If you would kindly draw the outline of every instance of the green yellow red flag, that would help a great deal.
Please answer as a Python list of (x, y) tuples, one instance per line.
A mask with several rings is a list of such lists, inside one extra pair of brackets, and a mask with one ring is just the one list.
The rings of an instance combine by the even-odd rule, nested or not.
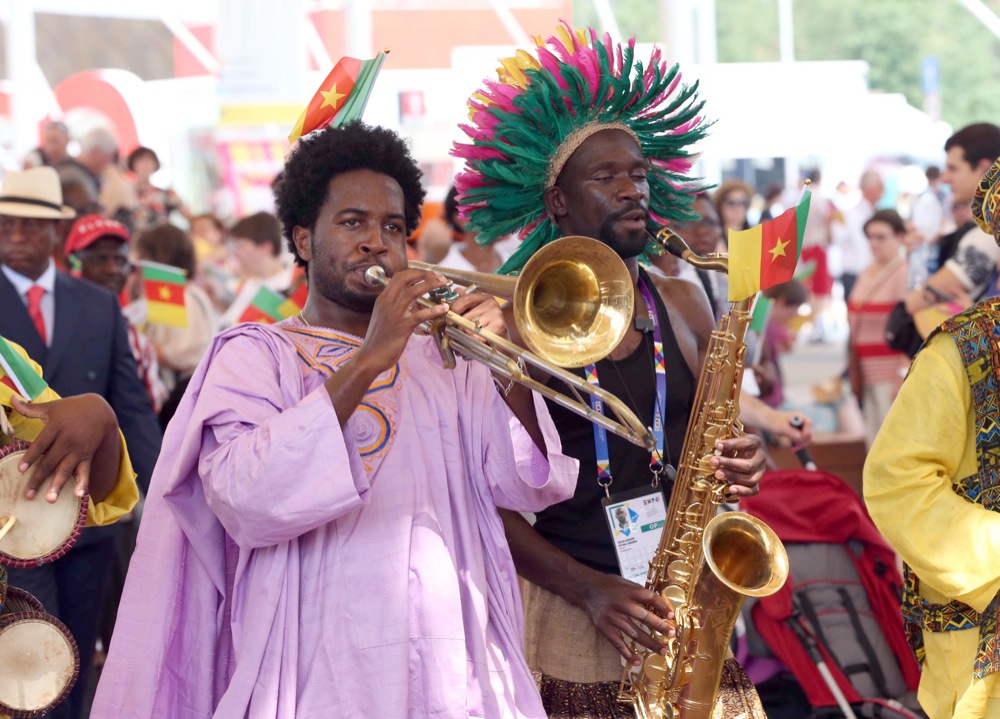
[(305, 304), (308, 294), (308, 285), (303, 281), (298, 287), (278, 308), (283, 318), (291, 316), (301, 311)]
[(34, 400), (46, 389), (48, 385), (32, 364), (16, 351), (14, 347), (4, 338), (0, 336), (0, 383), (15, 391), (23, 398), (27, 400)]
[(799, 204), (771, 220), (744, 231), (730, 231), (728, 243), (729, 269), (729, 301), (733, 302), (749, 298), (759, 291), (792, 280), (801, 251), (803, 235), (811, 197), (811, 193), (807, 190)]
[(180, 268), (156, 262), (140, 261), (145, 296), (148, 304), (147, 322), (179, 327), (188, 327), (188, 321), (185, 300), (186, 272)]
[(261, 284), (256, 290), (249, 304), (238, 317), (237, 322), (257, 322), (269, 324), (279, 321), (284, 318), (279, 309), (285, 300), (283, 296)]
[(313, 131), (331, 126), (338, 127), (361, 117), (379, 71), (388, 51), (382, 51), (370, 60), (361, 60), (349, 57), (342, 58), (333, 68), (300, 116), (288, 139), (291, 144)]

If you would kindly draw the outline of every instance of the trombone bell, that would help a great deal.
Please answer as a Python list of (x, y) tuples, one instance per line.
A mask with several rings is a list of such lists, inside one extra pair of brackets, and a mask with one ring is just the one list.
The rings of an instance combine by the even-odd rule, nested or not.
[(550, 243), (535, 253), (525, 265), (518, 278), (459, 270), (412, 261), (409, 266), (435, 271), (454, 282), (466, 285), (476, 284), (482, 291), (512, 302), (515, 323), (523, 341), (532, 352), (554, 365), (569, 368), (582, 367), (602, 359), (616, 347), (627, 331), (634, 307), (634, 288), (628, 269), (617, 253), (599, 241), (581, 236), (569, 236)]
[(568, 236), (543, 246), (526, 264), (518, 278), (513, 299), (514, 316), (521, 336), (531, 350), (556, 365), (563, 367), (582, 367), (602, 359), (615, 348), (625, 335), (634, 310), (634, 291), (631, 276), (620, 257), (606, 245), (593, 239), (579, 236)]

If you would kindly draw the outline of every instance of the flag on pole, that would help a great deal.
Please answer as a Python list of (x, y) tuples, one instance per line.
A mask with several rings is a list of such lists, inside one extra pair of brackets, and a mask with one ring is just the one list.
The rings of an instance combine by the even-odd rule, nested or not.
[(757, 292), (792, 279), (801, 252), (803, 235), (811, 196), (811, 192), (805, 191), (799, 205), (788, 210), (771, 220), (744, 231), (730, 231), (728, 243), (729, 267), (729, 301), (734, 302), (748, 298)]
[(0, 382), (16, 392), (23, 398), (29, 400), (34, 400), (46, 390), (48, 386), (46, 382), (30, 363), (15, 350), (5, 338), (0, 337), (0, 367), (5, 375), (0, 378)]
[(186, 273), (183, 269), (164, 264), (147, 261), (140, 261), (145, 296), (148, 304), (147, 322), (178, 327), (188, 327), (188, 321), (185, 300)]
[(361, 118), (375, 80), (387, 54), (387, 50), (377, 54), (375, 58), (368, 60), (345, 57), (340, 60), (329, 74), (300, 116), (288, 139), (291, 144), (311, 132), (330, 126), (336, 127)]
[(279, 310), (285, 299), (282, 295), (266, 287), (261, 285), (256, 290), (251, 299), (249, 304), (238, 317), (237, 322), (258, 322), (266, 324), (271, 324), (285, 318)]
[(301, 311), (305, 304), (308, 294), (308, 285), (303, 281), (291, 296), (290, 296), (280, 305), (278, 309), (283, 318), (289, 317), (296, 314)]

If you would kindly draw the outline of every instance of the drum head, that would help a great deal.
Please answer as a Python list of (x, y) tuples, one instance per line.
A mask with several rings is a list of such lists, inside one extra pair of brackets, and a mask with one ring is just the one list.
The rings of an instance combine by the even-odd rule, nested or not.
[(33, 500), (26, 500), (23, 495), (34, 468), (23, 474), (18, 469), (18, 465), (29, 445), (22, 441), (0, 449), (0, 519), (12, 514), (16, 519), (15, 524), (0, 541), (0, 564), (16, 567), (31, 567), (52, 561), (64, 555), (76, 540), (86, 518), (87, 503), (74, 495), (72, 487), (64, 486), (55, 504), (45, 500), (43, 487)]
[(79, 657), (77, 647), (65, 625), (48, 615), (30, 612), (4, 616), (0, 621), (0, 712), (15, 717), (37, 717), (47, 712), (60, 703), (73, 687), (79, 670)]

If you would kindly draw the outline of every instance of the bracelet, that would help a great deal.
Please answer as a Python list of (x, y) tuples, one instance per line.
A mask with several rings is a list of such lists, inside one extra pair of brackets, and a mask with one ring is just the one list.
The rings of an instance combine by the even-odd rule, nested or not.
[(511, 376), (509, 383), (504, 387), (500, 381), (500, 380), (494, 377), (494, 381), (498, 390), (506, 398), (513, 387), (516, 381)]

